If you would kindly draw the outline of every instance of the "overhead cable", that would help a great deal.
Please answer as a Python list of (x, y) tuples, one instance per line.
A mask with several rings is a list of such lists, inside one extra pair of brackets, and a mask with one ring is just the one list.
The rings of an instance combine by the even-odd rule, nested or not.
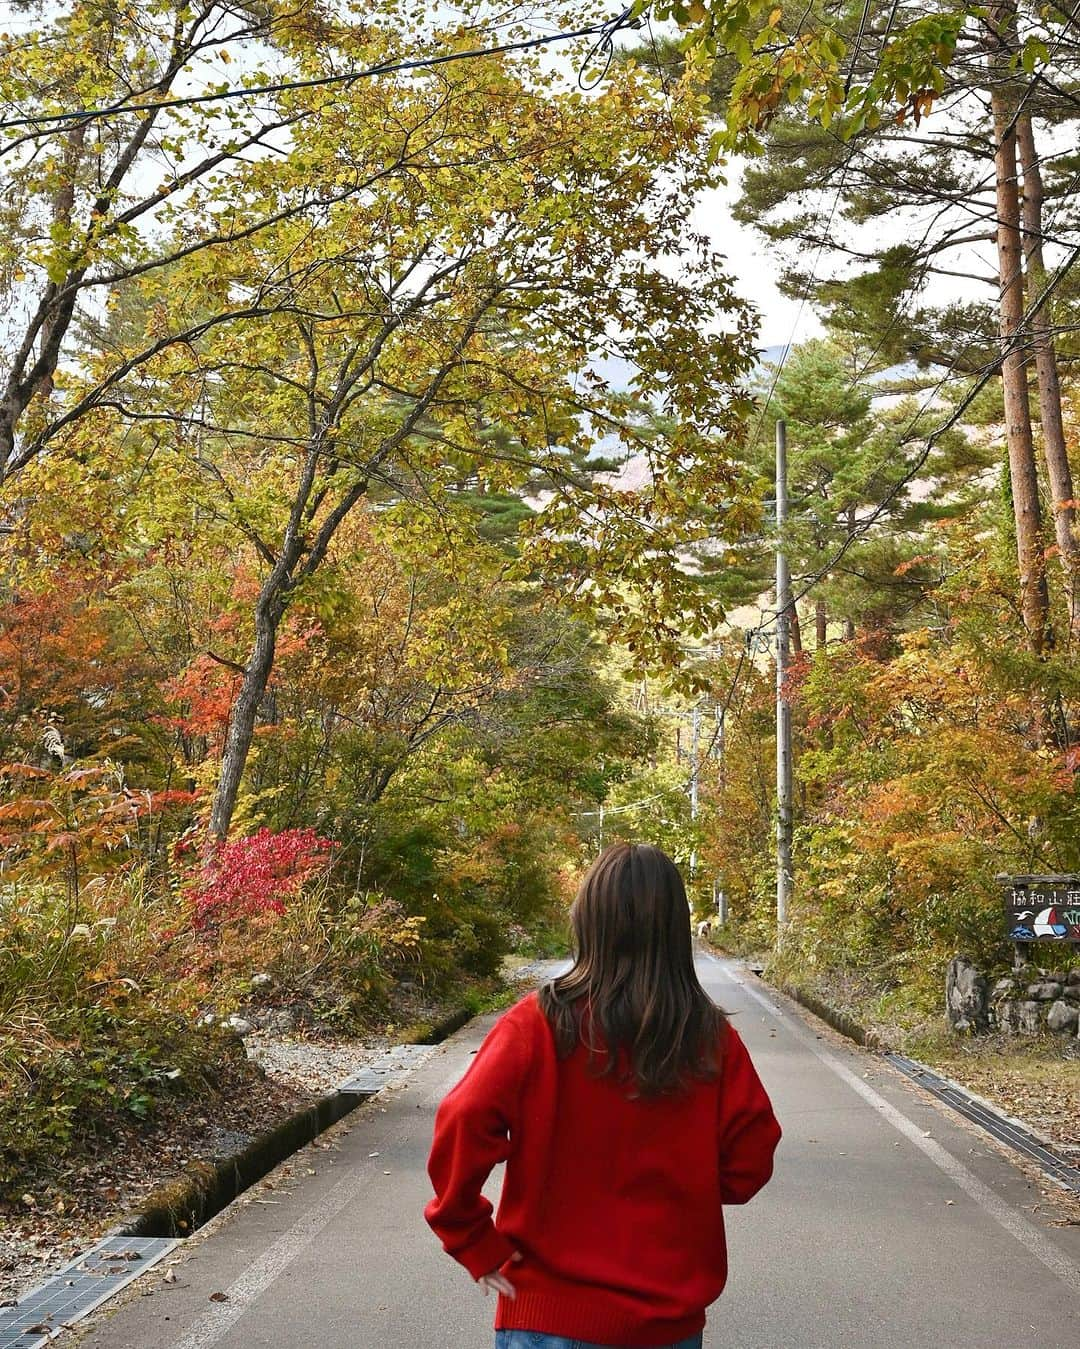
[(610, 57), (613, 35), (624, 28), (638, 25), (630, 5), (608, 21), (581, 28), (485, 47), (388, 62), (339, 74), (253, 86), (238, 86), (203, 94), (165, 98), (142, 103), (121, 102), (99, 107), (89, 107), (58, 113), (29, 115), (0, 121), (0, 131), (34, 127), (50, 132), (67, 125), (82, 125), (99, 120), (284, 92), (341, 85), (347, 86), (359, 80), (384, 75), (429, 69), (444, 65), (496, 55), (535, 49), (555, 43), (591, 37), (598, 38), (585, 63), (598, 54)]

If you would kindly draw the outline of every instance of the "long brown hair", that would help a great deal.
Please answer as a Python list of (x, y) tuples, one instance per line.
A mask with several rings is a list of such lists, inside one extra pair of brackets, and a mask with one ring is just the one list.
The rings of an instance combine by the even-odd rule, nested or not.
[(568, 1057), (581, 1042), (589, 1046), (592, 1062), (603, 1056), (602, 1075), (633, 1081), (640, 1096), (651, 1096), (675, 1090), (693, 1080), (717, 1075), (725, 1016), (704, 991), (694, 970), (689, 908), (681, 875), (671, 860), (656, 846), (619, 843), (608, 846), (585, 875), (570, 913), (577, 954), (572, 968), (540, 989), (540, 1006), (552, 1026), (559, 1057)]

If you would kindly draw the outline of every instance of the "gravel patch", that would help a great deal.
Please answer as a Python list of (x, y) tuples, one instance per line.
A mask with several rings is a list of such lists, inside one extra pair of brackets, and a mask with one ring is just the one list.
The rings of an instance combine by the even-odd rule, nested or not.
[(264, 1031), (256, 1031), (245, 1037), (244, 1044), (249, 1059), (263, 1069), (269, 1077), (296, 1087), (321, 1094), (329, 1093), (358, 1072), (362, 1067), (380, 1057), (393, 1047), (394, 1042), (384, 1035), (370, 1036), (359, 1039), (310, 1039), (297, 1036), (283, 1037)]

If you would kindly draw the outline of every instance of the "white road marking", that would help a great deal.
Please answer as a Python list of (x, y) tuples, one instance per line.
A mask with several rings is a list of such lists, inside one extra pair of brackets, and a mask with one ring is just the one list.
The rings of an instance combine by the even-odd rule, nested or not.
[[(911, 1141), (976, 1202), (1070, 1288), (1080, 1293), (1080, 1271), (1036, 1230), (936, 1142), (923, 1136), (919, 1128), (851, 1071), (833, 1054), (816, 1041), (810, 1032), (744, 981), (725, 963), (706, 953), (703, 958), (720, 967), (724, 974), (774, 1015), (785, 1020), (786, 1029), (806, 1044), (819, 1059), (873, 1106), (886, 1120)], [(247, 1309), (361, 1192), (371, 1181), (375, 1168), (368, 1166), (356, 1170), (287, 1230), (227, 1288), (228, 1301), (216, 1304), (174, 1345), (173, 1349), (208, 1349), (219, 1342)], [(435, 1091), (438, 1096), (461, 1075), (462, 1068), (457, 1063)]]
[[(306, 1212), (285, 1232), (226, 1289), (227, 1301), (216, 1304), (174, 1344), (173, 1349), (208, 1349), (219, 1342), (259, 1296), (268, 1289), (290, 1264), (312, 1244), (339, 1213), (359, 1197), (376, 1175), (382, 1160), (376, 1155), (376, 1160), (354, 1170), (325, 1197)], [(453, 1061), (453, 1069), (436, 1090), (437, 1100), (463, 1071), (460, 1064)]]
[(1080, 1294), (1080, 1268), (1044, 1237), (1042, 1233), (936, 1141), (925, 1136), (919, 1127), (843, 1063), (839, 1057), (817, 1039), (801, 1022), (789, 1017), (768, 997), (739, 976), (739, 972), (727, 963), (707, 954), (706, 959), (720, 968), (727, 977), (772, 1014), (784, 1019), (786, 1030), (802, 1042), (814, 1055), (872, 1107), (890, 1124), (921, 1151), (965, 1193), (1075, 1293)]
[(320, 1234), (329, 1223), (371, 1183), (375, 1167), (367, 1166), (356, 1170), (321, 1201), (308, 1210), (296, 1223), (283, 1234), (226, 1289), (228, 1301), (217, 1303), (175, 1344), (174, 1349), (205, 1349), (220, 1341), (247, 1309)]

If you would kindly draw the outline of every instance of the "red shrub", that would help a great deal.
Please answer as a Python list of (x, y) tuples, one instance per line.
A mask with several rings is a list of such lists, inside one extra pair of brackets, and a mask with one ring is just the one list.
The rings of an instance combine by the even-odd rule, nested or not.
[(328, 868), (336, 842), (321, 837), (312, 829), (288, 829), (275, 834), (264, 827), (253, 835), (228, 841), (207, 861), (193, 894), (197, 927), (215, 921), (263, 913), (284, 914), (287, 899), (294, 897), (305, 881)]

